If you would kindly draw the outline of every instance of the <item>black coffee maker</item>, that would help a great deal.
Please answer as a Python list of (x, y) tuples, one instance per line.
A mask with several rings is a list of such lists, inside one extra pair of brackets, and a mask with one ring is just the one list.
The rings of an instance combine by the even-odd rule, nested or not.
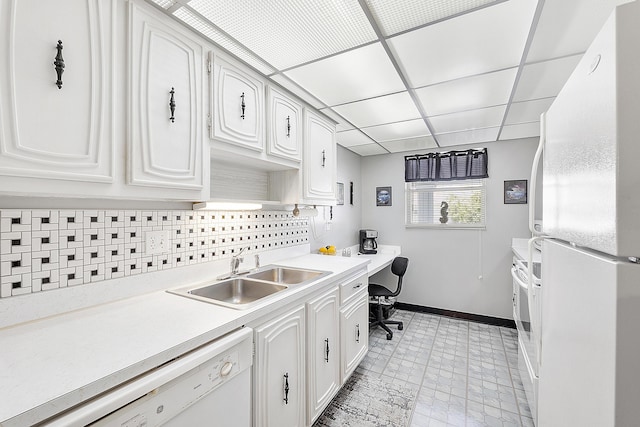
[(375, 230), (368, 229), (364, 229), (359, 231), (360, 239), (359, 237), (360, 243), (359, 252), (363, 254), (377, 254), (377, 244), (376, 240), (378, 236), (378, 232)]

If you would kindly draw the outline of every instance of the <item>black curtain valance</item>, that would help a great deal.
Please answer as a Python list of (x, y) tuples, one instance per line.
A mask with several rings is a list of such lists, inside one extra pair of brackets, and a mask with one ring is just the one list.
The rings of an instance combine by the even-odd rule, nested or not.
[(481, 149), (473, 149), (457, 151), (438, 152), (416, 155), (405, 156), (405, 182), (426, 181), (440, 181), (484, 178), (488, 178), (488, 161), (487, 148)]

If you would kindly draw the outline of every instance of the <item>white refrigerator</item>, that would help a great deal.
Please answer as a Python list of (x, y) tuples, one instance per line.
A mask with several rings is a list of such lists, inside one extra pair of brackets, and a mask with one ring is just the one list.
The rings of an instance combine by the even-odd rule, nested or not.
[(616, 8), (549, 109), (543, 121), (543, 231), (547, 237), (542, 244), (542, 279), (538, 350), (539, 354), (538, 426), (640, 426), (640, 266), (637, 262), (640, 255), (640, 3), (636, 1)]

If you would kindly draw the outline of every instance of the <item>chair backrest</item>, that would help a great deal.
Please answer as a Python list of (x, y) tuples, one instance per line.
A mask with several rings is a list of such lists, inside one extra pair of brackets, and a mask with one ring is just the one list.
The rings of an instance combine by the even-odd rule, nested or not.
[(405, 274), (408, 266), (408, 262), (409, 262), (408, 258), (402, 257), (396, 257), (393, 261), (391, 267), (391, 271), (393, 274), (398, 276), (398, 283), (396, 291), (391, 296), (397, 296), (400, 292), (402, 287), (403, 277)]

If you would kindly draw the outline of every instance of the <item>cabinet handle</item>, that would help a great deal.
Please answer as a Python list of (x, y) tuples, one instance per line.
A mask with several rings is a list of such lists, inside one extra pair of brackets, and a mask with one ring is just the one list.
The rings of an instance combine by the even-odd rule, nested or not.
[(244, 121), (245, 117), (245, 106), (246, 108), (245, 100), (245, 96), (244, 91), (241, 95), (241, 110), (242, 112), (241, 117)]
[(325, 162), (326, 158), (325, 154), (325, 150), (322, 150), (322, 167), (325, 167)]
[(56, 45), (57, 53), (54, 62), (55, 70), (57, 74), (57, 78), (56, 85), (60, 90), (63, 84), (62, 79), (62, 75), (64, 71), (65, 65), (64, 60), (62, 54), (63, 45), (61, 40), (58, 40), (57, 47)]
[(169, 119), (173, 124), (175, 121), (175, 116), (174, 116), (176, 105), (174, 96), (175, 92), (173, 86), (170, 92), (170, 99), (169, 104), (171, 115), (170, 119)]
[(356, 324), (356, 342), (359, 343), (360, 341), (360, 328), (359, 324)]
[(327, 337), (325, 340), (326, 347), (325, 348), (325, 360), (328, 364), (329, 360), (329, 355), (330, 351), (329, 346), (329, 340)]
[(290, 127), (291, 129), (290, 122), (290, 116), (287, 116), (287, 132), (286, 136), (289, 137), (290, 137)]
[(285, 404), (288, 404), (288, 396), (289, 390), (288, 373), (285, 373), (284, 376), (284, 400)]
[(362, 283), (359, 283), (355, 286), (353, 286), (353, 289), (359, 289), (357, 288), (361, 287)]

